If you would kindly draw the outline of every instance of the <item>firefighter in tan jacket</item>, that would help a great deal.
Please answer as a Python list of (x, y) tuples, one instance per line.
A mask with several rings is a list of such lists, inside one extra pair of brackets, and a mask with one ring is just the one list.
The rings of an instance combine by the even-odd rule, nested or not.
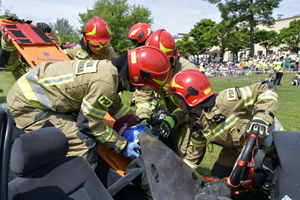
[[(124, 128), (128, 128), (138, 120), (133, 116), (133, 111), (123, 104), (118, 92), (125, 90), (132, 91), (136, 85), (147, 85), (153, 87), (157, 92), (169, 78), (170, 70), (170, 66), (167, 58), (161, 50), (153, 47), (140, 47), (127, 52), (118, 58), (112, 59), (112, 61), (104, 60), (92, 60), (88, 61), (84, 60), (76, 60), (54, 63), (45, 62), (39, 65), (23, 76), (17, 81), (7, 95), (7, 106), (10, 110), (18, 128), (23, 129), (28, 132), (48, 126), (53, 126), (58, 128), (64, 132), (68, 139), (69, 143), (69, 149), (68, 156), (84, 156), (94, 169), (97, 164), (97, 142), (118, 153), (122, 152), (124, 156), (134, 158), (139, 155), (133, 150), (140, 147), (136, 144), (126, 142), (128, 141), (120, 135)], [(106, 126), (102, 121), (107, 111), (116, 121), (113, 129)], [(79, 113), (76, 121), (68, 114), (72, 112)]]
[[(17, 80), (23, 75), (28, 72), (27, 65), (28, 65), (25, 60), (20, 59), (20, 54), (16, 47), (13, 44), (11, 40), (8, 40), (8, 36), (6, 33), (4, 36), (3, 31), (1, 31), (1, 35), (2, 35), (1, 39), (0, 56), (1, 61), (8, 69), (12, 74), (16, 81)], [(45, 32), (50, 34), (50, 35), (60, 46), (60, 40), (55, 33), (46, 23), (40, 22), (36, 25), (40, 28)]]
[(72, 60), (76, 59), (77, 60), (101, 60), (105, 59), (109, 60), (119, 57), (111, 47), (110, 49), (110, 41), (112, 38), (111, 31), (109, 25), (105, 21), (98, 17), (94, 17), (86, 25), (83, 39), (80, 41), (80, 45), (70, 48), (64, 50), (67, 56)]
[[(150, 118), (153, 111), (164, 110), (169, 114), (178, 109), (166, 95), (167, 93), (169, 83), (171, 78), (177, 73), (184, 70), (189, 69), (193, 69), (197, 70), (197, 67), (192, 63), (186, 59), (182, 58), (183, 57), (178, 58), (178, 52), (176, 48), (174, 39), (170, 33), (163, 29), (158, 29), (148, 38), (146, 42), (146, 46), (155, 46), (161, 49), (166, 54), (170, 61), (171, 65), (171, 74), (170, 78), (161, 90), (157, 93), (151, 88), (146, 86), (138, 87), (135, 93), (135, 104), (137, 107), (136, 116), (142, 120)], [(174, 131), (176, 135), (178, 151), (181, 157), (184, 157), (188, 145), (189, 137), (189, 130), (187, 127), (186, 122), (182, 124), (178, 125)], [(189, 126), (192, 126), (195, 120), (194, 116), (189, 117)]]
[[(212, 176), (221, 178), (229, 176), (241, 150), (248, 134), (253, 133), (258, 134), (258, 137), (265, 142), (265, 146), (269, 146), (272, 142), (270, 131), (280, 129), (280, 125), (275, 116), (278, 105), (278, 97), (276, 88), (274, 84), (270, 82), (261, 82), (248, 86), (240, 88), (231, 88), (221, 91), (218, 96), (212, 92), (211, 84), (208, 79), (203, 73), (193, 70), (186, 70), (178, 73), (173, 77), (169, 85), (169, 89), (168, 93), (173, 102), (187, 114), (196, 114), (199, 118), (191, 136), (190, 145), (187, 151), (192, 153), (185, 157), (185, 161), (192, 167), (196, 167), (203, 158), (205, 151), (207, 142), (222, 146), (222, 149), (216, 162), (212, 170)], [(175, 120), (175, 126), (186, 119), (173, 113), (168, 117)]]

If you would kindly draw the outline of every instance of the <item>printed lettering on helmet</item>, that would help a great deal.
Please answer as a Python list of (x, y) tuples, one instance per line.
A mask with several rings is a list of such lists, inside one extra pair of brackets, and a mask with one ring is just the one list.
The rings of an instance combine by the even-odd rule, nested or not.
[(232, 101), (236, 100), (236, 96), (235, 89), (233, 88), (231, 88), (227, 90), (227, 97), (228, 101)]
[(97, 101), (102, 105), (107, 108), (112, 105), (113, 101), (109, 99), (106, 95), (105, 96), (104, 94), (100, 96)]
[(97, 65), (99, 61), (97, 60), (90, 60), (88, 61), (84, 60), (80, 60), (82, 61), (78, 61), (76, 66), (75, 73), (77, 75), (88, 73), (93, 73), (97, 72)]

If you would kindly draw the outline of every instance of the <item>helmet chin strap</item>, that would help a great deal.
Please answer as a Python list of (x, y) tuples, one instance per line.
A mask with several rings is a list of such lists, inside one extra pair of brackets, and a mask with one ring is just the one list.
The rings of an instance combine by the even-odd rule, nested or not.
[(190, 112), (193, 107), (189, 106), (186, 104), (186, 115), (185, 119), (186, 117), (185, 121), (186, 119), (186, 125), (188, 129), (189, 127), (189, 122), (188, 118), (191, 112)]

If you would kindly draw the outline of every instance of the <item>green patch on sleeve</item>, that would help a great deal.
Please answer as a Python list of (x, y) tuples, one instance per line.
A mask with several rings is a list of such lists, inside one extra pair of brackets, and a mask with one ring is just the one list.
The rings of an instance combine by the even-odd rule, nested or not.
[(111, 100), (107, 97), (106, 98), (106, 94), (105, 96), (104, 94), (100, 96), (97, 101), (102, 105), (107, 108), (112, 105), (113, 101)]

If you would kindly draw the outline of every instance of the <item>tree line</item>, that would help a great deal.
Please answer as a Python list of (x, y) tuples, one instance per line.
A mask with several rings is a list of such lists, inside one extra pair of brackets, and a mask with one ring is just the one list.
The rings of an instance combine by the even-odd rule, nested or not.
[[(217, 23), (209, 19), (204, 18), (197, 22), (187, 35), (183, 36), (182, 40), (175, 42), (181, 55), (188, 53), (196, 55), (204, 53), (213, 47), (219, 47), (222, 58), (226, 50), (237, 55), (239, 51), (250, 50), (250, 56), (254, 55), (254, 43), (259, 44), (265, 48), (267, 53), (273, 47), (285, 44), (284, 50), (291, 50), (298, 53), (300, 46), (300, 20), (295, 20), (289, 23), (289, 27), (281, 29), (279, 33), (275, 31), (257, 30), (257, 25), (261, 24), (268, 27), (274, 25), (275, 21), (272, 15), (273, 8), (278, 8), (281, 0), (249, 0), (245, 1), (229, 0), (224, 1), (220, 0), (205, 0), (216, 5), (221, 13), (222, 22)], [(49, 23), (50, 27), (55, 31), (60, 38), (62, 43), (68, 42), (77, 43), (83, 38), (82, 34), (88, 21), (95, 16), (98, 16), (108, 23), (112, 31), (112, 37), (111, 44), (119, 55), (123, 54), (126, 50), (133, 47), (131, 43), (127, 40), (127, 33), (131, 26), (139, 22), (144, 22), (152, 26), (153, 22), (152, 12), (148, 8), (141, 5), (129, 5), (126, 0), (96, 0), (92, 8), (83, 13), (78, 14), (81, 27), (77, 28), (72, 27), (66, 18), (57, 19), (54, 23)], [(2, 18), (12, 17), (17, 18), (17, 15), (6, 10), (4, 15), (0, 16)]]
[[(248, 50), (250, 50), (250, 38), (249, 29), (236, 30), (236, 29), (231, 27), (230, 22), (223, 22), (217, 23), (209, 19), (203, 19), (196, 24), (189, 34), (184, 35), (182, 39), (176, 42), (178, 48), (181, 55), (185, 55), (187, 53), (194, 55), (204, 54), (207, 51), (214, 47), (218, 47), (221, 52), (221, 57), (225, 58), (224, 57), (225, 51), (229, 51), (233, 54), (238, 55), (238, 52)], [(254, 44), (258, 44), (265, 48), (266, 53), (265, 55), (267, 56), (270, 49), (281, 46), (283, 51), (290, 51), (298, 53), (300, 49), (300, 19), (294, 19), (289, 23), (289, 27), (283, 28), (278, 32), (274, 30), (270, 30), (268, 31), (264, 29), (260, 30), (256, 30), (254, 34)]]

